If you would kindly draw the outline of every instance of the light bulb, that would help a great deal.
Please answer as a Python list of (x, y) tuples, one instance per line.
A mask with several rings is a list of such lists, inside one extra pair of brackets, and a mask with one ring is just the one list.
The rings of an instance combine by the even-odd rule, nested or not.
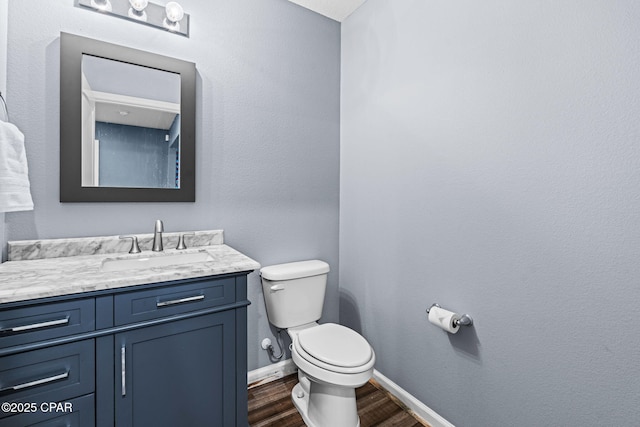
[(148, 6), (148, 0), (129, 0), (131, 7), (128, 11), (128, 16), (131, 18), (142, 21), (147, 21), (147, 15), (144, 9)]
[(183, 19), (184, 15), (184, 12), (181, 6), (176, 2), (170, 2), (166, 4), (165, 9), (166, 16), (163, 21), (163, 26), (171, 31), (180, 31), (180, 25), (179, 21)]
[(148, 0), (129, 0), (129, 2), (131, 6), (131, 8), (138, 12), (142, 12), (147, 6), (148, 4)]
[(184, 16), (184, 12), (182, 7), (177, 2), (173, 2), (173, 1), (166, 4), (165, 8), (167, 20), (173, 23), (179, 22)]

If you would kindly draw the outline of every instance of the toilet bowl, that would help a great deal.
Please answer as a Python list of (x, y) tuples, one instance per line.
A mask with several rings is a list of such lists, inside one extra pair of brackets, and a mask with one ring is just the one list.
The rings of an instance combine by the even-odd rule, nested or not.
[(347, 327), (333, 323), (318, 324), (322, 309), (329, 265), (321, 261), (314, 260), (264, 267), (261, 271), (263, 289), (269, 320), (276, 327), (286, 329), (292, 342), (290, 347), (293, 361), (298, 368), (299, 382), (292, 391), (292, 401), (308, 427), (356, 427), (360, 425), (356, 407), (355, 388), (362, 386), (372, 377), (376, 354), (364, 337)]
[(291, 351), (293, 360), (298, 368), (299, 383), (292, 390), (292, 400), (308, 427), (322, 427), (326, 426), (343, 427), (359, 426), (355, 396), (355, 388), (362, 386), (372, 377), (375, 355), (367, 341), (353, 330), (337, 324), (328, 323), (319, 325), (315, 324), (302, 330), (289, 330), (292, 341)]

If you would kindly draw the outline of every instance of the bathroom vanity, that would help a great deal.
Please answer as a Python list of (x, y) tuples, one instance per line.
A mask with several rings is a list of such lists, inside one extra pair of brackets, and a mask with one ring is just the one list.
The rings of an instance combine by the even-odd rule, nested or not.
[[(60, 249), (51, 249), (50, 242), (10, 242), (9, 256), (18, 259), (0, 265), (0, 404), (0, 427), (38, 425), (95, 426), (247, 426), (246, 348), (247, 274), (260, 267), (258, 263), (222, 243), (222, 232), (197, 232), (186, 251), (167, 250), (163, 253), (144, 252), (145, 238), (141, 239), (142, 254), (130, 255), (121, 251), (127, 243), (113, 237), (91, 245), (95, 254), (25, 260), (30, 243), (39, 252), (60, 253)], [(160, 264), (137, 268), (134, 261), (161, 257)], [(186, 257), (171, 258), (177, 254), (208, 254), (204, 259)], [(175, 236), (165, 236), (165, 246), (170, 247)], [(61, 252), (73, 253), (74, 249), (68, 247)]]

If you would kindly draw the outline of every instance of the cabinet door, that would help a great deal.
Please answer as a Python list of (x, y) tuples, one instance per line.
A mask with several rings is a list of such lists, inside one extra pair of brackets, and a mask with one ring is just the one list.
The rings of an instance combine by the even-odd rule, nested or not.
[(203, 426), (219, 427), (235, 427), (236, 400), (235, 365), (235, 311), (227, 311), (158, 325), (122, 333), (115, 335), (116, 357), (116, 377), (115, 400), (116, 426), (148, 427)]

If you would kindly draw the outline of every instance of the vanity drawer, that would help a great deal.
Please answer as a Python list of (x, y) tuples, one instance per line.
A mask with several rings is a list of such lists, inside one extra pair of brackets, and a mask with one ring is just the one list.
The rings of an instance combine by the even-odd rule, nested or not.
[(37, 405), (37, 411), (32, 413), (25, 413), (17, 414), (7, 418), (0, 419), (0, 427), (14, 427), (18, 426), (25, 427), (91, 427), (95, 426), (94, 393), (77, 398), (58, 402), (62, 405), (51, 405), (48, 403), (43, 406)]
[(193, 283), (165, 287), (116, 295), (114, 300), (115, 308), (115, 324), (120, 325), (149, 320), (213, 307), (235, 302), (235, 278), (224, 278), (226, 279), (205, 280)]
[[(94, 392), (95, 386), (95, 341), (91, 339), (7, 356), (0, 358), (0, 401), (10, 408), (11, 403), (20, 404), (34, 404), (38, 407), (44, 402), (56, 402), (68, 400), (74, 397)], [(0, 414), (0, 419), (15, 415), (15, 412), (2, 410)]]
[(4, 310), (0, 310), (0, 348), (4, 348), (29, 343), (91, 331), (95, 329), (95, 303), (93, 298), (58, 303), (42, 304), (27, 307)]

